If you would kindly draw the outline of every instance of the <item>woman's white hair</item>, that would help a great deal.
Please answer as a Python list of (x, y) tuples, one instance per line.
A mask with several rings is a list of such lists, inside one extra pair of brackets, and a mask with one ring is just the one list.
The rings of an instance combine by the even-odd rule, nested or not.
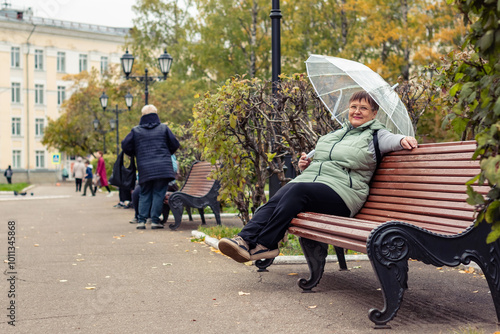
[(150, 114), (153, 113), (157, 113), (157, 108), (153, 105), (145, 105), (142, 109), (141, 111), (142, 115)]

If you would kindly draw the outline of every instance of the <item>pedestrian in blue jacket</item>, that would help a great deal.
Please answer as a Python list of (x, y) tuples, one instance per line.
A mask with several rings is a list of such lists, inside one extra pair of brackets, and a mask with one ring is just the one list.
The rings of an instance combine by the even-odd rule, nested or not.
[(152, 221), (151, 228), (156, 229), (165, 227), (160, 222), (159, 217), (162, 212), (163, 202), (169, 182), (176, 178), (172, 162), (171, 155), (175, 153), (180, 144), (172, 132), (167, 125), (161, 123), (157, 113), (157, 108), (153, 105), (147, 105), (142, 108), (142, 115), (139, 125), (134, 127), (122, 142), (122, 148), (125, 154), (136, 157), (137, 169), (140, 176), (139, 181), (141, 188), (139, 203), (139, 212), (137, 229), (145, 229), (146, 218), (151, 217)]

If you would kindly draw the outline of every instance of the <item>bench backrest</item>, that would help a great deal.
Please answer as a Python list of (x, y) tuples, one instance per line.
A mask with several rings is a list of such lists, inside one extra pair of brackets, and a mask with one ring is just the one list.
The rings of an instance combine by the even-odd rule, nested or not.
[[(466, 203), (467, 196), (465, 183), (480, 172), (479, 161), (470, 161), (472, 155), (476, 148), (476, 141), (429, 144), (421, 144), (418, 148), (411, 151), (405, 150), (390, 153), (384, 157), (372, 180), (369, 198), (355, 218), (381, 222), (395, 220), (407, 222), (441, 234), (455, 234), (462, 231), (474, 222), (474, 207)], [(474, 189), (485, 195), (491, 188), (475, 185)]]
[(199, 197), (206, 195), (212, 188), (216, 181), (213, 179), (207, 179), (211, 174), (211, 173), (216, 167), (205, 161), (197, 161), (192, 165), (191, 169), (183, 186), (180, 190), (181, 191), (192, 196)]

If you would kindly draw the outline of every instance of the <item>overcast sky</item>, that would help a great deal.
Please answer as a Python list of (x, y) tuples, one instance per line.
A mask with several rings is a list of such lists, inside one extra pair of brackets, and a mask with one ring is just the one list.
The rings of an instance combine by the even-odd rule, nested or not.
[(29, 7), (33, 8), (34, 16), (85, 23), (109, 26), (114, 27), (132, 27), (132, 21), (134, 17), (131, 6), (135, 4), (136, 0), (0, 0), (2, 7), (5, 2), (10, 3), (12, 9), (25, 9)]

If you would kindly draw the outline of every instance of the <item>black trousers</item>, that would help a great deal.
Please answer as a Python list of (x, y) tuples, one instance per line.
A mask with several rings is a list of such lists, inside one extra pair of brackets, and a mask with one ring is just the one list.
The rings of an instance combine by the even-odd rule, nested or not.
[(132, 193), (132, 204), (134, 208), (135, 212), (135, 218), (138, 218), (138, 214), (139, 214), (138, 210), (139, 206), (139, 200), (141, 189), (140, 185), (136, 185), (136, 186)]
[(132, 199), (132, 189), (127, 188), (119, 187), (119, 198), (120, 202), (129, 201), (133, 200)]
[(75, 178), (76, 191), (79, 192), (81, 191), (82, 185), (82, 179), (80, 178)]
[(289, 183), (283, 187), (263, 206), (258, 211), (244, 227), (239, 234), (249, 245), (253, 249), (258, 243), (270, 249), (274, 249), (278, 248), (278, 243), (284, 236), (292, 219), (299, 213), (308, 211), (312, 212), (342, 216), (346, 217), (350, 216), (350, 211), (339, 195), (327, 185), (319, 183)]

